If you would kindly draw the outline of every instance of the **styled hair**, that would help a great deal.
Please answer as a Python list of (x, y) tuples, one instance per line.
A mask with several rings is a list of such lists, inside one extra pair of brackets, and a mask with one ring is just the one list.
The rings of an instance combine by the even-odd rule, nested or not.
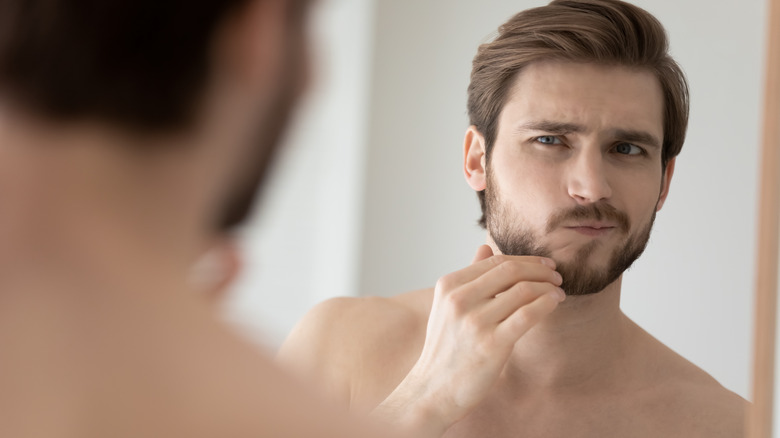
[(135, 130), (158, 131), (178, 128), (191, 121), (209, 77), (210, 45), (217, 27), (226, 16), (247, 0), (163, 0), (0, 0), (0, 98), (25, 110), (52, 120), (65, 122), (83, 119), (95, 119)]
[[(525, 66), (537, 61), (554, 60), (621, 66), (644, 69), (653, 73), (659, 80), (664, 96), (662, 160), (663, 167), (681, 151), (688, 123), (689, 97), (687, 82), (682, 70), (670, 55), (667, 35), (661, 23), (648, 12), (638, 7), (619, 0), (554, 0), (549, 5), (520, 12), (498, 28), (498, 36), (492, 41), (480, 46), (473, 61), (467, 107), (470, 123), (484, 136), (486, 149), (486, 163), (490, 162), (491, 153), (497, 134), (499, 116), (515, 79)], [(478, 224), (485, 228), (485, 191), (477, 192), (483, 214)]]

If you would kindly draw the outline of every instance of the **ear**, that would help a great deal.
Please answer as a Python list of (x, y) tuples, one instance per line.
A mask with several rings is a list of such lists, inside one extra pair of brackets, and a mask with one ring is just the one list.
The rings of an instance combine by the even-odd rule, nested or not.
[(228, 292), (241, 270), (241, 255), (237, 244), (230, 238), (218, 238), (206, 252), (191, 266), (188, 280), (198, 293), (206, 297), (207, 301), (211, 303), (219, 304)]
[(660, 211), (665, 202), (669, 192), (669, 189), (674, 172), (676, 160), (676, 156), (668, 162), (664, 173), (662, 183), (661, 190), (658, 203), (657, 204), (656, 211)]
[(221, 276), (218, 281), (214, 282), (211, 286), (211, 290), (206, 291), (207, 299), (216, 304), (222, 304), (232, 287), (241, 271), (242, 261), (240, 250), (234, 242), (228, 242), (220, 249), (221, 265)]
[(464, 140), (464, 173), (469, 186), (476, 191), (483, 191), (486, 187), (486, 150), (484, 137), (473, 124), (467, 129)]

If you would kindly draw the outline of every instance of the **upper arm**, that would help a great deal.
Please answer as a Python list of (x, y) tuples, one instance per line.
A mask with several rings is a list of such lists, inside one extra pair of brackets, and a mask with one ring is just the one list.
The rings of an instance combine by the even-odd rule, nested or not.
[(383, 400), (405, 376), (418, 358), (424, 341), (427, 318), (421, 318), (410, 306), (408, 302), (390, 298), (365, 297), (361, 298), (337, 298), (326, 301), (314, 307), (292, 331), (278, 353), (278, 361), (286, 368), (318, 385), (329, 394), (354, 409), (370, 409)]
[(350, 391), (349, 370), (350, 354), (344, 347), (355, 340), (349, 332), (353, 332), (343, 321), (350, 321), (347, 316), (356, 304), (356, 298), (334, 298), (319, 304), (310, 310), (293, 329), (280, 348), (276, 360), (285, 368), (307, 381), (317, 384), (330, 395), (348, 404)]

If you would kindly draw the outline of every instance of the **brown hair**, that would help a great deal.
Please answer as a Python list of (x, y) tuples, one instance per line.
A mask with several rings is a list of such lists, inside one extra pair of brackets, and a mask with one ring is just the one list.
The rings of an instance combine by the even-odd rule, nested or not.
[[(647, 69), (655, 74), (663, 89), (665, 106), (663, 126), (664, 132), (662, 160), (663, 167), (681, 151), (687, 127), (689, 106), (688, 86), (683, 71), (668, 53), (668, 41), (665, 30), (658, 20), (642, 8), (617, 0), (556, 0), (545, 6), (526, 10), (515, 15), (498, 29), (498, 36), (492, 41), (480, 46), (473, 62), (467, 105), (470, 121), (485, 138), (486, 148), (486, 163), (490, 161), (492, 147), (495, 141), (499, 116), (514, 80), (521, 70), (530, 63), (545, 60), (559, 60), (617, 65)], [(483, 214), (478, 224), (485, 228), (485, 192), (477, 192)]]
[(226, 15), (247, 0), (164, 0), (0, 0), (0, 92), (3, 98), (24, 109), (53, 120), (62, 121), (91, 118), (134, 129), (163, 130), (178, 127), (187, 122), (197, 104), (209, 74), (209, 46), (216, 28)]

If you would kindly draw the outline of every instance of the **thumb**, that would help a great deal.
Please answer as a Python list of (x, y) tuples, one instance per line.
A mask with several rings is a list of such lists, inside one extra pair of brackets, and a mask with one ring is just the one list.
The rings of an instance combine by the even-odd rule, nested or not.
[(473, 264), (493, 256), (493, 252), (490, 246), (483, 244), (478, 248), (476, 253), (472, 261), (472, 265)]

